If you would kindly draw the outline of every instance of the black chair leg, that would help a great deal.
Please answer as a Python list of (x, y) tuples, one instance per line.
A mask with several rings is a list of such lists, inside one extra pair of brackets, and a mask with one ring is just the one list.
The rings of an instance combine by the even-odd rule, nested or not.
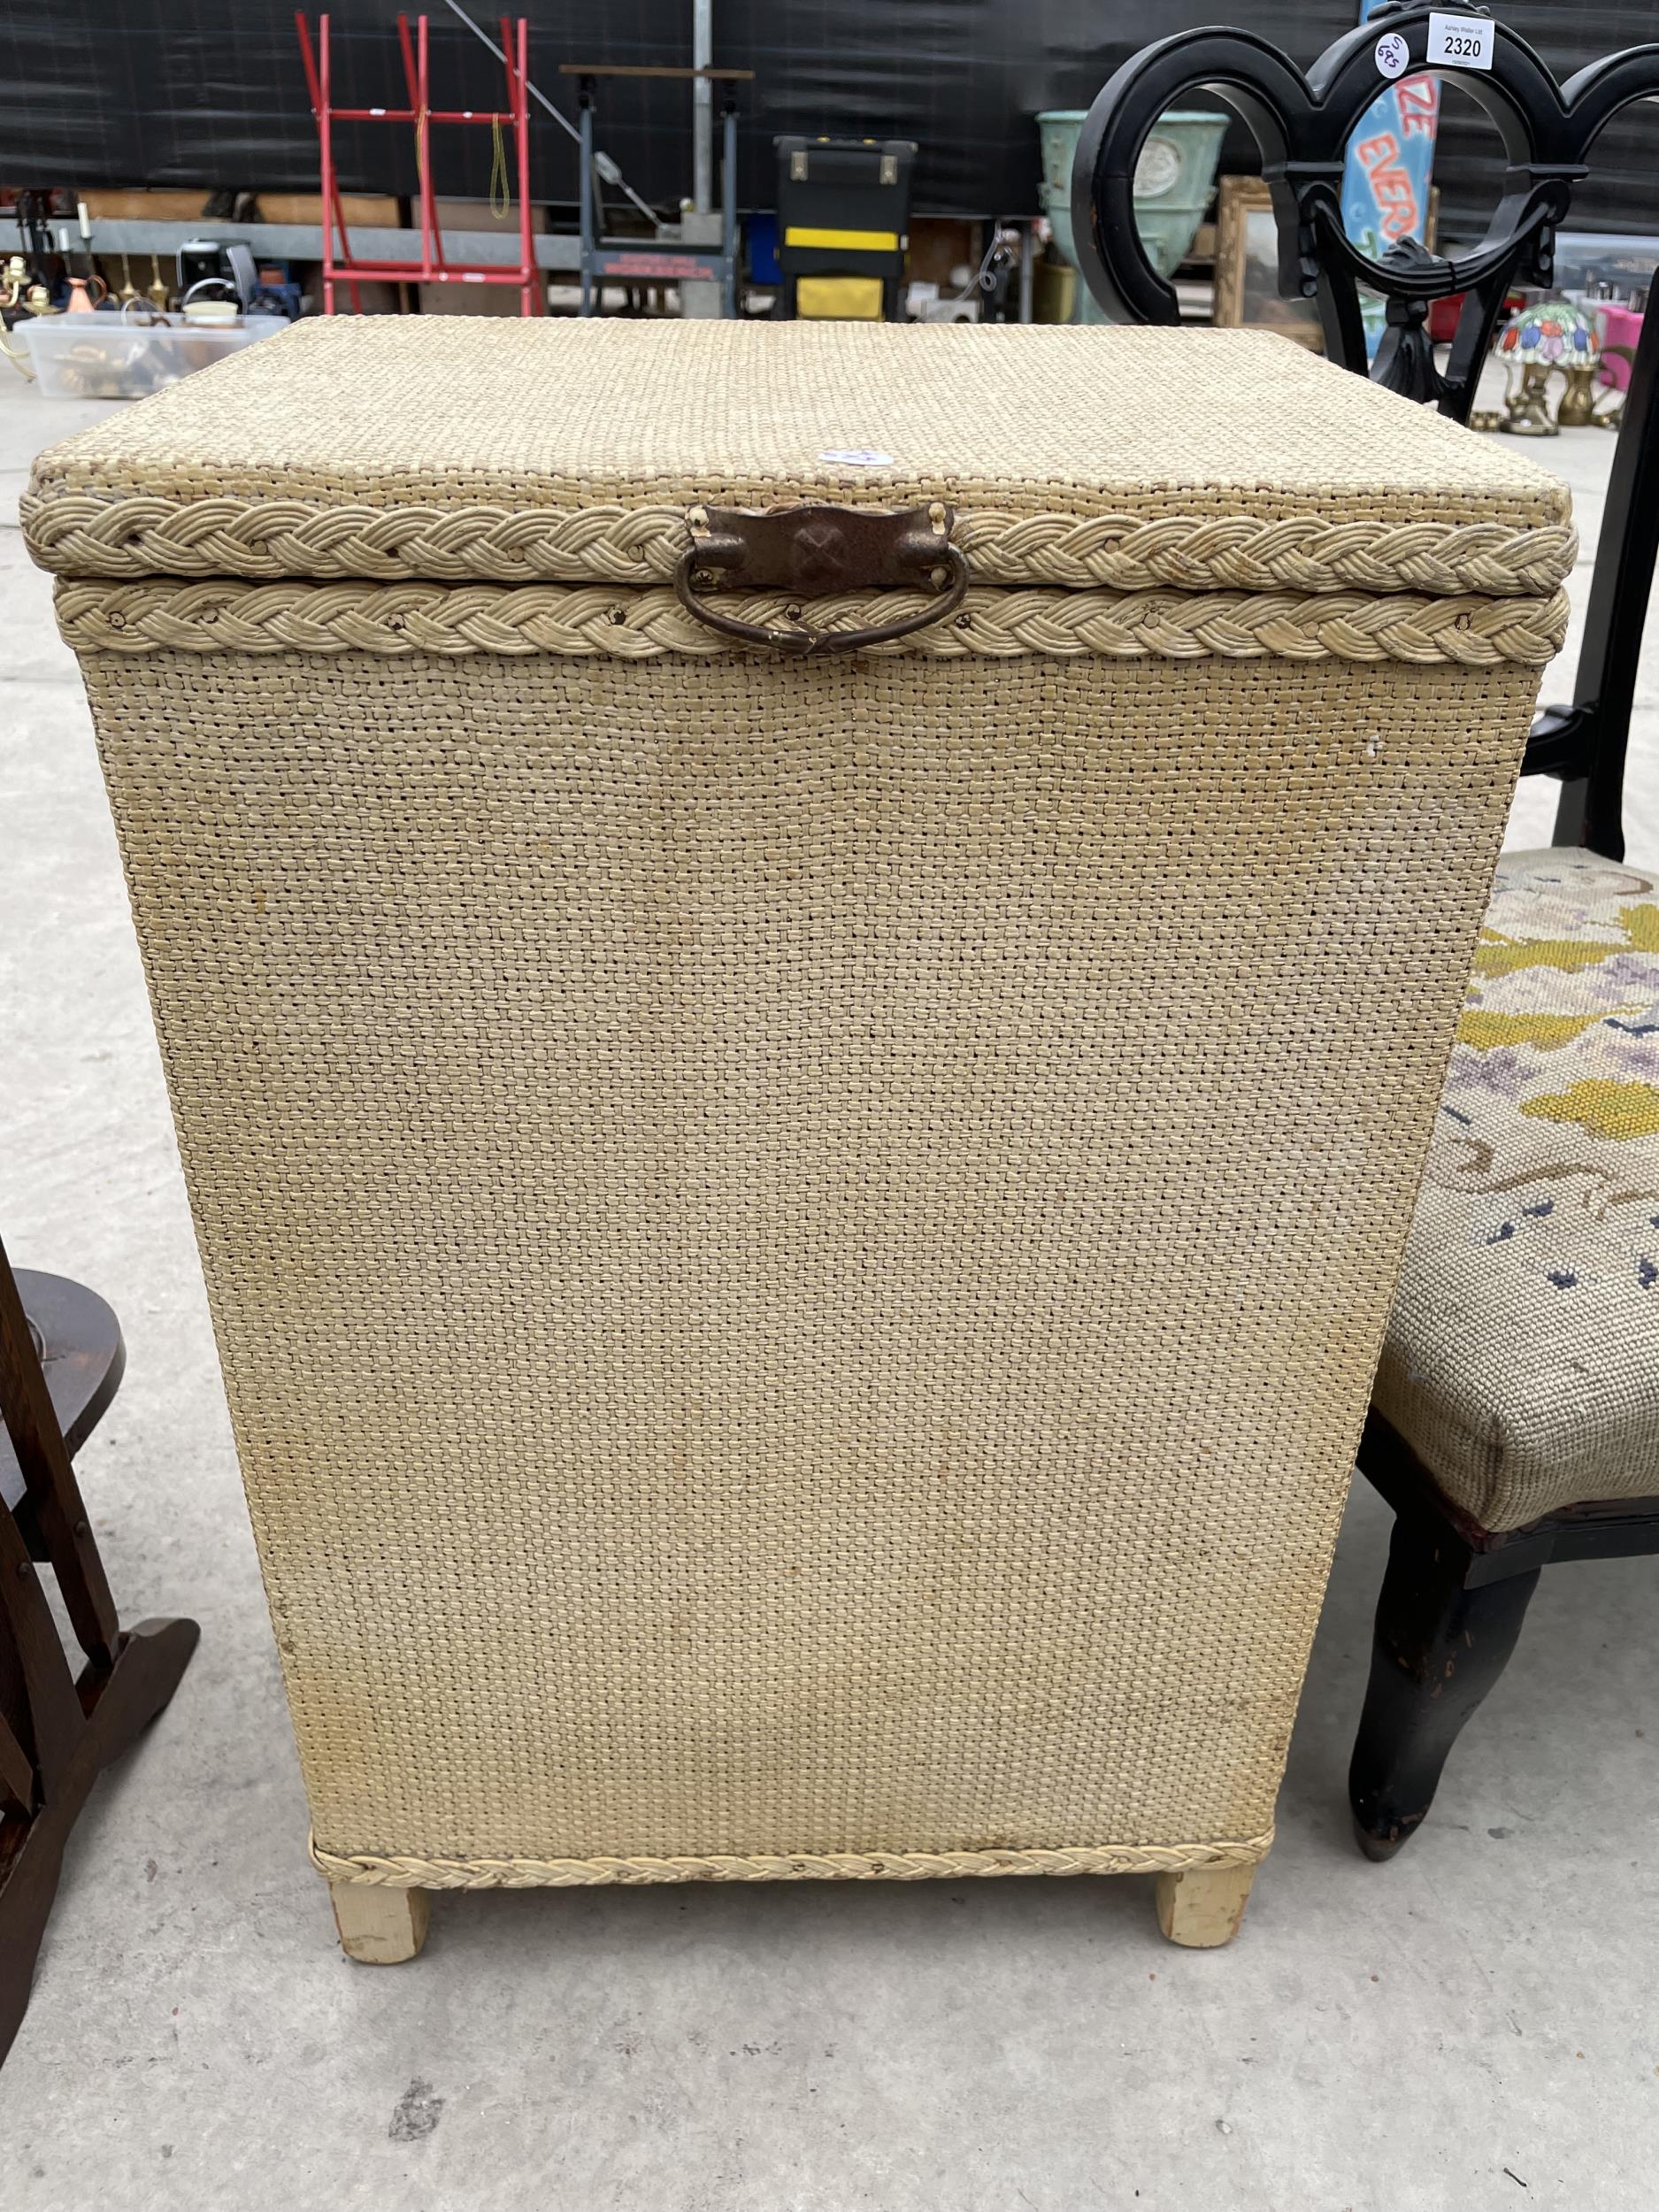
[(1397, 1519), (1378, 1608), (1370, 1681), (1350, 1769), (1349, 1793), (1359, 1847), (1372, 1860), (1387, 1860), (1409, 1839), (1428, 1812), (1448, 1757), (1463, 1725), (1494, 1685), (1514, 1647), (1540, 1571), (1536, 1568), (1467, 1588), (1471, 1554), (1451, 1530), (1414, 1516)]

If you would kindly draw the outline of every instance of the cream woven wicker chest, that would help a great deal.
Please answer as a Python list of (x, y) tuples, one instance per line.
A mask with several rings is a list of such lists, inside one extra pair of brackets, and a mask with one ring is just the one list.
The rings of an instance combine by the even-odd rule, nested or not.
[(1263, 1852), (1349, 1468), (1540, 668), (1560, 641), (1571, 538), (1559, 488), (1530, 465), (1275, 340), (1241, 333), (388, 320), (308, 324), (67, 442), (38, 463), (24, 520), (86, 674), (142, 943), (322, 1869), (357, 1955), (407, 1955), (430, 1888), (643, 1881), (1156, 1870), (1169, 1932), (1224, 1939)]

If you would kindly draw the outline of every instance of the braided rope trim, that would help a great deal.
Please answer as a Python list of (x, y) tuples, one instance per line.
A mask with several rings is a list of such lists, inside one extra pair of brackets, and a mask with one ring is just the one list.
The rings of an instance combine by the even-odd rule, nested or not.
[[(26, 495), (19, 512), (31, 555), (42, 566), (65, 575), (364, 579), (370, 580), (599, 581), (637, 585), (668, 577), (687, 541), (683, 508), (600, 503), (579, 510), (373, 508), (215, 496), (182, 503), (150, 495), (50, 491)], [(956, 534), (982, 581), (1137, 591), (1158, 587), (1312, 592), (1345, 589), (1506, 596), (1548, 594), (1559, 585), (1576, 560), (1578, 536), (1571, 526), (1425, 522), (1392, 526), (1317, 518), (1070, 516), (977, 511), (960, 516)]]
[[(554, 655), (649, 659), (667, 653), (710, 656), (751, 651), (705, 626), (661, 588), (620, 595), (593, 588), (279, 583), (265, 586), (220, 581), (123, 585), (59, 581), (56, 603), (64, 638), (80, 652), (367, 653), (380, 656)], [(1541, 665), (1553, 657), (1565, 635), (1569, 609), (1564, 593), (1546, 601), (1293, 595), (1092, 594), (973, 591), (950, 621), (871, 650), (958, 659), (1018, 655), (1378, 660), (1486, 667), (1510, 661)], [(810, 621), (825, 629), (866, 626), (926, 608), (927, 593), (849, 594), (810, 602)], [(720, 606), (753, 624), (787, 626), (801, 607), (775, 595), (721, 595)]]
[(1184, 1846), (1121, 1846), (1046, 1849), (696, 1857), (561, 1859), (459, 1859), (373, 1855), (335, 1856), (309, 1840), (311, 1861), (326, 1878), (393, 1888), (472, 1889), (642, 1886), (685, 1882), (915, 1880), (1180, 1871), (1228, 1864), (1255, 1863), (1264, 1856), (1274, 1840), (1272, 1828), (1252, 1839)]

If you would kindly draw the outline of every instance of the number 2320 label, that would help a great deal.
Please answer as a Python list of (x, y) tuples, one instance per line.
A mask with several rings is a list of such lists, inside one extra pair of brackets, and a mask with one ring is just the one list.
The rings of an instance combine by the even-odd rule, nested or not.
[(1428, 65), (1444, 65), (1486, 72), (1493, 69), (1496, 27), (1493, 19), (1434, 12), (1430, 15), (1426, 58)]

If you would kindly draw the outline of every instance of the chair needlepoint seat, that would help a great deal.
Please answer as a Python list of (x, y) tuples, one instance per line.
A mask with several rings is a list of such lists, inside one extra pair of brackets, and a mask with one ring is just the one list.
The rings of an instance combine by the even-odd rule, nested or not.
[(1421, 1826), (1459, 1732), (1503, 1671), (1547, 1564), (1659, 1552), (1659, 907), (1655, 873), (1572, 845), (1503, 856), (1479, 945), (1358, 1463), (1397, 1513), (1378, 1611), (1369, 1685), (1350, 1770), (1349, 1792), (1359, 1846), (1372, 1859), (1390, 1858)]
[(1506, 1532), (1585, 1502), (1659, 1494), (1659, 875), (1576, 848), (1504, 855), (1479, 947), (1374, 1395), (1374, 1405), (1422, 1460), (1448, 1499), (1485, 1531)]

